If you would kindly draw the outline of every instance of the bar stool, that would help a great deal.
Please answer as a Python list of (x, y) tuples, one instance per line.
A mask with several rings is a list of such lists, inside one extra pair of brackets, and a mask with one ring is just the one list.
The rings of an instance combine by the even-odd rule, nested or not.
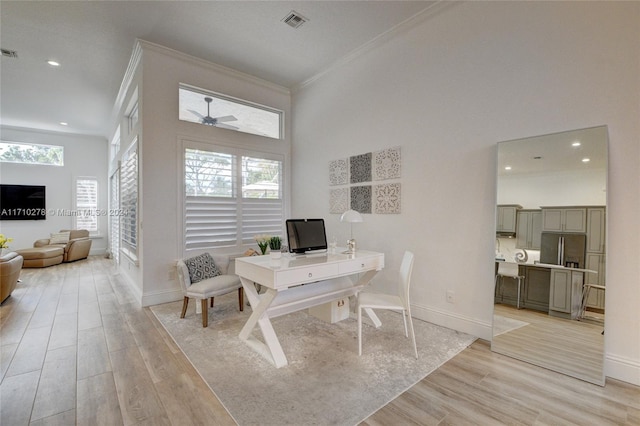
[(495, 285), (497, 285), (498, 280), (500, 277), (501, 285), (501, 296), (503, 300), (503, 293), (502, 289), (503, 287), (502, 278), (506, 277), (516, 279), (517, 281), (517, 309), (520, 309), (521, 291), (522, 281), (525, 277), (524, 275), (520, 275), (519, 270), (519, 266), (517, 263), (505, 262), (498, 262), (498, 271), (495, 278)]
[(579, 314), (577, 319), (581, 319), (585, 318), (586, 307), (590, 291), (593, 288), (597, 289), (606, 290), (606, 286), (600, 285), (585, 283), (583, 286), (583, 290), (582, 301)]

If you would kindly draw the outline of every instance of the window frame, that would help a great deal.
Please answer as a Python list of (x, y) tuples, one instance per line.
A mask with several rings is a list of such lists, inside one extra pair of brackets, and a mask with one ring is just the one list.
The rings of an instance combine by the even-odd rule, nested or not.
[(34, 162), (18, 161), (4, 160), (0, 155), (0, 163), (22, 164), (31, 165), (51, 166), (58, 167), (64, 167), (64, 155), (65, 147), (62, 145), (42, 144), (38, 143), (12, 141), (0, 140), (0, 145), (17, 145), (29, 147), (33, 148), (37, 147), (52, 148), (59, 148), (61, 151), (60, 160), (60, 164), (54, 163)]
[[(185, 256), (208, 250), (236, 253), (240, 250), (244, 251), (246, 247), (255, 245), (254, 236), (265, 232), (258, 230), (254, 231), (242, 230), (243, 228), (235, 232), (235, 242), (204, 247), (188, 247), (187, 226), (187, 198), (185, 178), (185, 154), (187, 149), (193, 149), (217, 153), (231, 154), (237, 158), (248, 157), (265, 159), (279, 162), (281, 174), (279, 178), (280, 194), (279, 202), (280, 216), (277, 227), (278, 231), (271, 234), (284, 236), (284, 225), (288, 210), (288, 185), (286, 181), (287, 175), (287, 155), (283, 152), (275, 150), (268, 152), (264, 150), (257, 150), (250, 147), (232, 147), (219, 141), (207, 143), (184, 139), (180, 141), (179, 169), (179, 187), (180, 195), (178, 200), (179, 204), (179, 227), (182, 240), (180, 245)], [(241, 219), (242, 206), (258, 198), (249, 198), (244, 202), (242, 195), (242, 170), (236, 170), (237, 181), (232, 190), (234, 196), (226, 198), (233, 204), (234, 200), (241, 199), (240, 206), (236, 205), (236, 222)]]
[[(74, 219), (75, 229), (87, 229), (90, 236), (100, 236), (100, 217), (98, 208), (99, 206), (99, 182), (96, 176), (79, 176), (75, 178), (74, 193), (75, 214)], [(91, 182), (95, 188), (95, 194), (92, 196), (95, 198), (95, 202), (84, 201), (82, 206), (80, 204), (81, 200), (79, 188), (79, 183), (83, 181)], [(90, 228), (81, 223), (81, 218), (93, 217), (95, 225), (95, 229)]]
[[(120, 209), (121, 213), (120, 218), (120, 251), (137, 263), (138, 259), (139, 239), (140, 235), (139, 230), (139, 163), (138, 141), (137, 136), (131, 145), (123, 155), (120, 167), (120, 178), (119, 182), (120, 186)], [(128, 194), (131, 190), (132, 194)]]
[[(217, 92), (201, 88), (184, 83), (179, 83), (178, 88), (178, 96), (180, 99), (180, 90), (183, 90), (214, 98), (239, 105), (256, 109), (276, 114), (278, 117), (278, 137), (268, 136), (267, 135), (239, 130), (232, 130), (238, 132), (263, 137), (272, 140), (284, 141), (285, 139), (284, 111), (265, 105), (238, 98)], [(181, 119), (180, 114), (181, 106), (179, 101), (178, 110), (178, 119), (181, 121), (198, 124), (202, 124), (195, 121)]]

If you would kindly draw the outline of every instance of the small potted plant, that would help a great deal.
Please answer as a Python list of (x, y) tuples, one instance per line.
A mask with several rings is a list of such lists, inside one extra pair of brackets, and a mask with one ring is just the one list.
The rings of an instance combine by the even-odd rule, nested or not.
[(270, 244), (271, 236), (264, 234), (259, 234), (261, 235), (256, 235), (254, 238), (256, 242), (260, 249), (262, 255), (265, 255), (268, 248)]
[(272, 258), (280, 258), (281, 256), (282, 239), (278, 236), (272, 236), (269, 240), (269, 245)]

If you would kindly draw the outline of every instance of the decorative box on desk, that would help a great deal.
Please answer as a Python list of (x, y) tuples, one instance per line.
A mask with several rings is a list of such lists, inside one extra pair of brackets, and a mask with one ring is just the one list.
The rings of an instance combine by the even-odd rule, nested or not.
[(310, 314), (324, 321), (331, 323), (335, 323), (349, 318), (350, 313), (349, 298), (344, 298), (337, 300), (331, 302), (309, 308), (309, 314)]

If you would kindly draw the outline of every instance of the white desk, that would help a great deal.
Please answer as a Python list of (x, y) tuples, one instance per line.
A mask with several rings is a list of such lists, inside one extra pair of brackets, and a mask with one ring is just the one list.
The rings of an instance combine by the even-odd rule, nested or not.
[[(278, 260), (271, 259), (269, 255), (236, 258), (235, 272), (240, 278), (253, 312), (238, 336), (279, 368), (288, 364), (287, 360), (269, 319), (356, 294), (384, 267), (384, 254), (370, 251), (358, 251), (355, 255), (339, 254), (328, 254), (291, 257), (285, 256)], [(265, 342), (261, 342), (250, 335), (256, 324), (260, 326)], [(380, 321), (370, 308), (367, 313), (376, 326), (380, 327)], [(267, 289), (260, 295), (256, 289), (255, 282)]]

